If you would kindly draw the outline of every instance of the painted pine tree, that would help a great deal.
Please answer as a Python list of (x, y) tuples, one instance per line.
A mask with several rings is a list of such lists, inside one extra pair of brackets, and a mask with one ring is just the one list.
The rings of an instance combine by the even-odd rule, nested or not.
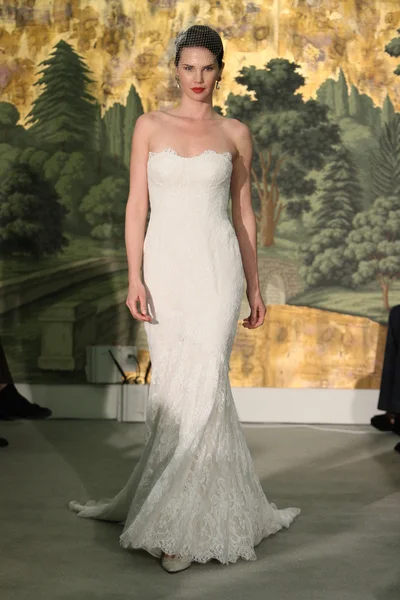
[(373, 182), (372, 191), (374, 199), (380, 196), (392, 196), (398, 189), (400, 192), (400, 114), (396, 113), (391, 118), (383, 127), (379, 140), (379, 148), (378, 152), (374, 153), (371, 163), (371, 169), (373, 177)]
[(362, 192), (358, 179), (357, 170), (349, 150), (342, 145), (333, 159), (329, 164), (324, 177), (323, 190), (313, 217), (314, 224), (310, 232), (309, 240), (300, 246), (299, 253), (303, 263), (301, 273), (308, 287), (340, 285), (351, 285), (352, 266), (350, 261), (345, 257), (346, 239), (352, 228), (353, 219), (362, 207), (361, 197)]
[(66, 41), (60, 40), (55, 46), (49, 58), (39, 63), (43, 68), (39, 80), (33, 85), (42, 87), (40, 94), (34, 101), (32, 108), (27, 117), (26, 125), (31, 125), (29, 131), (44, 147), (54, 147), (65, 152), (77, 150), (92, 150), (94, 146), (96, 113), (95, 99), (88, 90), (93, 81), (89, 76), (91, 72), (82, 59)]

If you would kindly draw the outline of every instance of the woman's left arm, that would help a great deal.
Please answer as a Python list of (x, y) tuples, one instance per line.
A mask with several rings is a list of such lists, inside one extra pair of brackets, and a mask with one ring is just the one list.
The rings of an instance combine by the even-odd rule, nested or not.
[(239, 243), (247, 285), (246, 293), (251, 310), (250, 316), (244, 319), (243, 326), (252, 329), (262, 325), (266, 314), (266, 308), (261, 295), (259, 281), (257, 253), (257, 236), (256, 219), (252, 205), (251, 190), (251, 166), (253, 151), (253, 144), (250, 129), (242, 122), (235, 120), (234, 133), (234, 139), (237, 149), (237, 153), (233, 160), (233, 167), (230, 190), (232, 201), (232, 221)]

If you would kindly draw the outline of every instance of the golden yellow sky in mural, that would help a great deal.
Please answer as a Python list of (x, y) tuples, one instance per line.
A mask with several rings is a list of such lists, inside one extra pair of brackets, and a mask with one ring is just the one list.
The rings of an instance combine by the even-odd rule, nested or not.
[(314, 95), (317, 88), (328, 76), (336, 79), (339, 67), (343, 68), (348, 82), (355, 84), (361, 92), (368, 93), (377, 105), (381, 105), (388, 92), (396, 108), (400, 111), (400, 78), (392, 74), (399, 61), (384, 52), (385, 45), (397, 35), (396, 29), (400, 27), (400, 1), (396, 0), (257, 0), (250, 2), (234, 0), (3, 0), (0, 9), (0, 100), (14, 103), (24, 118), (39, 90), (32, 85), (38, 78), (39, 63), (47, 58), (53, 47), (61, 38), (67, 41), (84, 57), (94, 74), (96, 85), (93, 91), (105, 108), (117, 101), (124, 103), (130, 85), (135, 84), (146, 111), (170, 106), (177, 100), (179, 92), (175, 86), (172, 69), (165, 66), (165, 52), (171, 37), (188, 24), (191, 17), (196, 22), (210, 25), (219, 31), (224, 42), (226, 66), (220, 90), (215, 92), (215, 104), (222, 104), (229, 93), (243, 93), (244, 89), (233, 80), (242, 66), (254, 65), (260, 68), (273, 57), (280, 56), (298, 63), (306, 80), (302, 93), (306, 99)]

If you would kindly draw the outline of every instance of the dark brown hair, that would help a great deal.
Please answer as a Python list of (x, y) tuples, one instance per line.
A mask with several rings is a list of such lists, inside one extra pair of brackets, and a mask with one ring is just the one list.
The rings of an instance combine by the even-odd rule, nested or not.
[(178, 66), (181, 54), (183, 48), (188, 47), (202, 47), (207, 48), (216, 58), (219, 66), (221, 69), (224, 51), (222, 40), (218, 32), (208, 26), (202, 25), (193, 25), (187, 29), (182, 37), (177, 39), (174, 63), (176, 67)]

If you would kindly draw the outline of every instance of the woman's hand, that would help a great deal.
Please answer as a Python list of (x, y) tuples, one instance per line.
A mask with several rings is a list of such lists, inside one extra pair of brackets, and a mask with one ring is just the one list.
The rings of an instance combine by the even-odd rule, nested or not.
[(261, 326), (264, 323), (265, 315), (267, 311), (260, 292), (258, 291), (251, 294), (247, 291), (246, 293), (249, 303), (251, 310), (249, 317), (243, 319), (243, 327), (250, 329), (254, 329)]
[[(138, 320), (143, 321), (151, 321), (152, 317), (147, 314), (147, 306), (146, 291), (143, 283), (139, 279), (138, 281), (130, 282), (128, 292), (126, 303), (133, 317)], [(139, 303), (141, 312), (138, 311), (137, 306), (138, 301)]]

